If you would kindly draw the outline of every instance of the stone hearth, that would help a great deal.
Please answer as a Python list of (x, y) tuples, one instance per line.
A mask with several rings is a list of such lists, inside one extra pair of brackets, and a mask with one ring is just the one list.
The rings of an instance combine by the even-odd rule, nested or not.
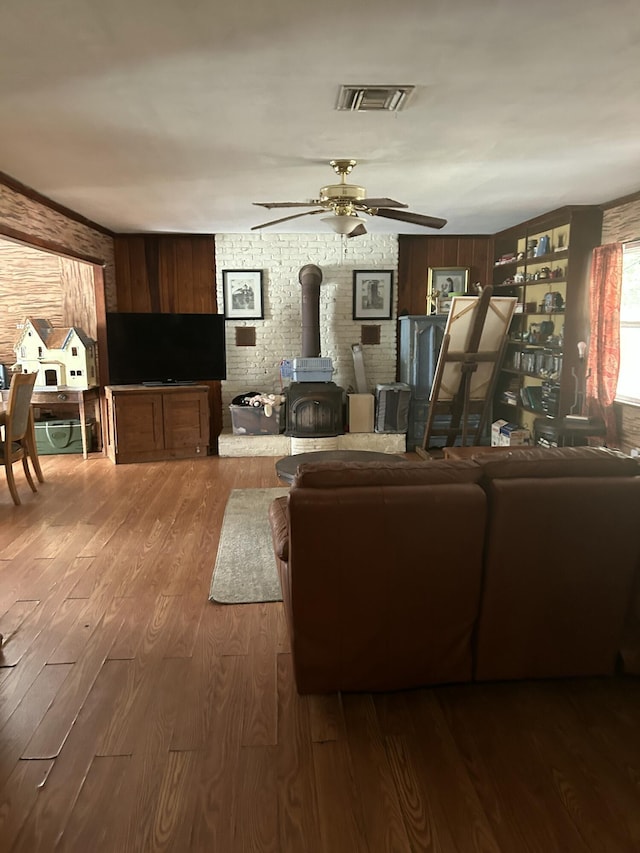
[(406, 452), (406, 435), (402, 433), (351, 433), (325, 438), (297, 438), (284, 435), (234, 435), (229, 432), (222, 432), (218, 442), (218, 452), (221, 457), (282, 456), (308, 452), (318, 450), (367, 450), (397, 454)]

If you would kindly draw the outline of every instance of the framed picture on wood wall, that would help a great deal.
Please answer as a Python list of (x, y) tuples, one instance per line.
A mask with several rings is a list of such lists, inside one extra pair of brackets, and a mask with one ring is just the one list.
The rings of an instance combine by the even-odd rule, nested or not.
[(226, 319), (264, 319), (263, 296), (263, 270), (223, 270), (223, 283), (224, 311)]
[(392, 293), (393, 271), (377, 270), (354, 270), (353, 275), (353, 320), (376, 319), (392, 319)]
[(468, 293), (469, 279), (469, 267), (455, 267), (441, 268), (429, 267), (428, 272), (426, 303), (426, 314), (431, 314), (437, 307), (437, 299), (445, 299), (452, 293), (459, 295), (464, 295)]

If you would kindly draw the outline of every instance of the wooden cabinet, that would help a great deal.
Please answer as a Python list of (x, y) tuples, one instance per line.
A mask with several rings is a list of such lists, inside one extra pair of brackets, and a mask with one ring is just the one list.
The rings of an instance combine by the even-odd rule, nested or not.
[(494, 295), (517, 295), (518, 305), (510, 329), (504, 361), (498, 378), (493, 415), (528, 427), (532, 434), (535, 418), (580, 414), (581, 400), (575, 398), (582, 385), (585, 364), (579, 359), (578, 343), (589, 339), (588, 289), (592, 249), (600, 243), (602, 219), (601, 209), (594, 206), (573, 206), (560, 209), (494, 235), (495, 257), (493, 276)]
[(109, 386), (105, 387), (108, 440), (107, 451), (110, 459), (116, 463), (126, 463), (206, 456), (209, 448), (209, 411), (207, 386), (166, 386), (150, 387), (139, 385), (124, 386)]
[(399, 320), (399, 380), (411, 387), (407, 441), (407, 451), (413, 451), (415, 447), (422, 445), (428, 413), (430, 391), (432, 386), (438, 357), (442, 344), (447, 315), (420, 315), (416, 316), (402, 316)]

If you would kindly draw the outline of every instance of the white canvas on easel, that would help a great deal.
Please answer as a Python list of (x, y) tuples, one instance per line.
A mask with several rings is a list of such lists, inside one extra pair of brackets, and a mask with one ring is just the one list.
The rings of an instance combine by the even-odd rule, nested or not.
[[(478, 425), (473, 434), (472, 443), (478, 443), (487, 416), (498, 370), (503, 354), (509, 328), (517, 301), (516, 297), (492, 297), (493, 287), (486, 287), (480, 297), (453, 297), (429, 399), (429, 407), (422, 448), (415, 448), (419, 454), (426, 455), (426, 448), (431, 434), (446, 435), (447, 446), (453, 443), (457, 435), (461, 432), (463, 444), (466, 443), (470, 413), (479, 415)], [(434, 428), (436, 414), (451, 416), (447, 427)]]
[[(517, 297), (497, 297), (491, 296), (477, 351), (479, 354), (499, 351), (508, 331), (515, 309)], [(467, 351), (478, 304), (478, 296), (453, 297), (444, 333), (450, 337), (447, 355), (441, 350), (440, 357)], [(462, 373), (460, 361), (447, 361), (444, 367), (438, 398), (441, 401), (453, 399), (459, 390)], [(471, 378), (469, 400), (485, 400), (487, 395), (494, 371), (494, 362), (479, 362), (477, 369)], [(434, 385), (431, 390), (431, 394), (438, 390)]]

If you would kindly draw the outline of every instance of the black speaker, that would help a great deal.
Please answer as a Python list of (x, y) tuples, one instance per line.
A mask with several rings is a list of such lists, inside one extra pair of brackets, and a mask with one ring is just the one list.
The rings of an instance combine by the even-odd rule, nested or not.
[(5, 390), (9, 388), (10, 382), (10, 375), (6, 365), (0, 363), (0, 390)]

